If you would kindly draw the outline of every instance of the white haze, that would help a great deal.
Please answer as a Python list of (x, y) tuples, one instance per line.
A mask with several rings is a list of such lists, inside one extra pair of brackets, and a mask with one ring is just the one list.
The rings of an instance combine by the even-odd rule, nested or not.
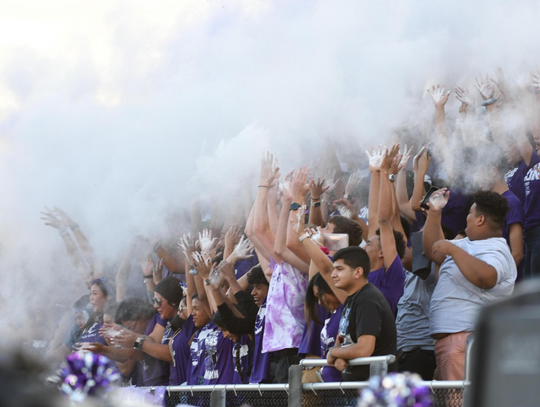
[[(451, 2), (339, 0), (335, 1), (80, 1), (0, 0), (0, 239), (0, 330), (7, 320), (21, 321), (25, 307), (34, 306), (37, 298), (58, 294), (58, 286), (74, 299), (86, 290), (81, 279), (68, 277), (75, 274), (56, 231), (43, 225), (39, 215), (44, 206), (60, 205), (79, 223), (102, 258), (118, 261), (135, 229), (156, 237), (166, 232), (166, 217), (179, 209), (190, 207), (194, 198), (229, 200), (231, 193), (238, 194), (240, 181), (257, 171), (261, 153), (269, 148), (277, 155), (285, 171), (305, 162), (303, 151), (323, 150), (327, 140), (349, 146), (349, 154), (385, 140), (392, 128), (404, 121), (427, 127), (433, 115), (431, 101), (424, 98), (427, 85), (435, 84), (472, 86), (474, 76), (502, 66), (510, 79), (535, 66), (540, 56), (540, 15), (537, 1), (455, 1)], [(454, 116), (458, 106), (453, 94), (447, 106), (448, 117)]]

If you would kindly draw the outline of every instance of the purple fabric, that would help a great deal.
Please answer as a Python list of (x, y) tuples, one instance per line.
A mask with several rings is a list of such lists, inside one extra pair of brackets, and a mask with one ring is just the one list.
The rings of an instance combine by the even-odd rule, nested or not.
[(397, 305), (402, 295), (403, 295), (405, 279), (405, 274), (403, 266), (399, 256), (396, 256), (390, 267), (385, 271), (384, 267), (374, 271), (370, 271), (367, 280), (380, 290), (388, 302), (394, 315), (397, 316)]
[(99, 335), (99, 330), (103, 327), (102, 318), (98, 319), (89, 327), (82, 332), (80, 342), (95, 342), (107, 345), (106, 341), (103, 337)]
[(265, 327), (266, 307), (266, 298), (265, 298), (258, 312), (255, 324), (254, 337), (254, 346), (253, 363), (251, 375), (249, 383), (258, 384), (264, 382), (270, 382), (271, 377), (270, 374), (270, 362), (269, 353), (262, 353), (263, 339)]
[(471, 196), (462, 192), (460, 189), (450, 189), (450, 195), (448, 203), (443, 209), (441, 222), (452, 231), (455, 236), (458, 232), (465, 229), (467, 225), (466, 220), (472, 203)]
[(193, 318), (191, 314), (184, 324), (180, 332), (172, 338), (172, 348), (173, 362), (171, 365), (170, 385), (180, 385), (187, 381), (187, 368), (190, 363), (190, 353), (189, 342), (196, 330), (196, 328), (193, 322)]
[(304, 328), (306, 324), (304, 312), (304, 305), (308, 279), (308, 275), (302, 272), (285, 262), (278, 264), (271, 258), (270, 266), (273, 272), (267, 297), (267, 310), (265, 322), (265, 334), (263, 338), (263, 353), (279, 351), (290, 348), (299, 348)]
[[(321, 339), (321, 331), (323, 328), (323, 326), (315, 323), (314, 321), (311, 321), (310, 326), (306, 325), (304, 329), (302, 338), (298, 353), (305, 355), (309, 355), (322, 356), (320, 352), (321, 346), (320, 337)], [(318, 315), (319, 321), (323, 321), (327, 319), (330, 315), (328, 311), (318, 304), (316, 304), (316, 311)]]
[(524, 207), (524, 217), (525, 221), (524, 226), (524, 230), (528, 230), (540, 225), (540, 181), (538, 169), (540, 169), (540, 164), (539, 166), (540, 159), (537, 153), (533, 149), (530, 165), (524, 179), (525, 196)]
[[(232, 384), (234, 380), (234, 373), (235, 369), (233, 356), (234, 342), (229, 339), (224, 337), (222, 331), (212, 322), (207, 325), (210, 329), (207, 330), (207, 335), (204, 339), (203, 350), (204, 348), (204, 385), (223, 384)], [(202, 339), (200, 335), (199, 342)]]
[(255, 251), (253, 251), (253, 257), (236, 262), (235, 266), (236, 278), (239, 279), (243, 276), (259, 263), (259, 261), (257, 255)]
[(418, 226), (418, 230), (421, 230), (425, 224), (426, 218), (421, 211), (415, 211), (416, 223)]
[[(249, 369), (253, 362), (253, 342), (250, 340), (248, 335), (241, 335), (239, 343), (234, 343), (233, 350), (234, 372), (233, 380), (233, 384), (245, 384), (249, 383)], [(240, 356), (241, 376), (237, 367), (238, 363), (237, 356), (237, 348), (240, 348)]]
[[(169, 381), (170, 368), (168, 362), (162, 361), (150, 356), (145, 353), (143, 360), (143, 380), (145, 386), (155, 386), (168, 385)], [(147, 336), (153, 332), (156, 324), (163, 326), (166, 326), (167, 322), (162, 319), (159, 314), (155, 314), (153, 318), (150, 321), (146, 329), (145, 334)]]
[(524, 160), (520, 161), (516, 167), (505, 174), (505, 179), (508, 187), (520, 200), (524, 205), (526, 200), (526, 190), (525, 183), (524, 179), (527, 174), (531, 168), (540, 162), (539, 156), (534, 149), (531, 156), (531, 160), (528, 167)]
[(502, 195), (507, 199), (510, 209), (506, 217), (505, 223), (502, 236), (508, 243), (510, 246), (509, 235), (509, 228), (511, 224), (516, 223), (521, 223), (523, 226), (524, 220), (524, 211), (523, 206), (521, 202), (517, 196), (511, 191), (507, 189)]
[[(338, 334), (339, 326), (343, 305), (341, 305), (326, 319), (324, 327), (321, 332), (320, 343), (321, 341), (321, 354), (322, 358), (326, 358), (329, 351), (335, 344), (335, 339)], [(341, 372), (335, 368), (330, 366), (322, 368), (322, 374), (324, 382), (342, 382), (342, 377)]]
[(196, 332), (190, 346), (190, 362), (186, 369), (187, 381), (187, 385), (198, 385), (203, 384), (204, 368), (205, 368), (204, 361), (205, 357), (204, 350), (204, 337), (207, 337), (209, 326), (208, 324)]

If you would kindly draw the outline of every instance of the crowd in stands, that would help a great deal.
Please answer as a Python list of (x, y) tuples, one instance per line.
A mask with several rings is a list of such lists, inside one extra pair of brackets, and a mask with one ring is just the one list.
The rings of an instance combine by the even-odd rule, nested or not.
[[(435, 109), (433, 131), (421, 137), (407, 129), (399, 129), (386, 141), (387, 147), (371, 148), (354, 172), (346, 172), (338, 164), (321, 169), (298, 168), (285, 176), (281, 174), (276, 157), (267, 152), (263, 157), (258, 181), (245, 189), (245, 204), (224, 211), (215, 210), (210, 221), (203, 225), (197, 204), (190, 216), (191, 226), (179, 231), (175, 239), (152, 241), (137, 235), (113, 276), (106, 273), (80, 226), (58, 207), (43, 213), (46, 224), (58, 230), (74, 266), (85, 275), (89, 293), (76, 301), (64, 328), (56, 331), (58, 346), (48, 349), (49, 360), (58, 361), (73, 351), (97, 352), (115, 361), (126, 385), (144, 386), (216, 384), (287, 383), (289, 367), (304, 358), (325, 358), (330, 366), (304, 370), (304, 381), (360, 381), (369, 378), (368, 366), (348, 366), (353, 358), (393, 354), (397, 358), (388, 370), (418, 372), (424, 380), (462, 380), (464, 376), (464, 353), (481, 306), (512, 295), (516, 283), (540, 274), (540, 95), (535, 76), (531, 87), (511, 88), (499, 72), (496, 82), (486, 77), (477, 79), (478, 98), (466, 89), (456, 88), (454, 93), (461, 103), (455, 124), (448, 125), (444, 109), (450, 95), (441, 85), (428, 90)], [(489, 130), (484, 138), (474, 136), (482, 124)], [(216, 208), (224, 209), (228, 202), (217, 202)]]

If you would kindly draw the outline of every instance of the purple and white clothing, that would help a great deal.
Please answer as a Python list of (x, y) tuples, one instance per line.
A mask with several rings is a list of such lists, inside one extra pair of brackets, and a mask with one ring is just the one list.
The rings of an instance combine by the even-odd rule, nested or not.
[(531, 158), (531, 166), (524, 178), (525, 197), (524, 206), (524, 218), (525, 216), (524, 230), (530, 230), (540, 225), (540, 174), (538, 170), (540, 167), (538, 155), (534, 152)]
[[(172, 353), (173, 363), (171, 363), (171, 370), (170, 385), (180, 385), (187, 381), (187, 368), (190, 363), (190, 350), (189, 343), (196, 329), (196, 328), (193, 322), (193, 317), (190, 315), (179, 332), (171, 339), (172, 343)], [(173, 369), (175, 373), (173, 376)]]
[[(340, 320), (343, 306), (342, 304), (325, 320), (325, 324), (321, 332), (321, 355), (324, 360), (331, 348), (335, 346), (335, 340), (338, 334)], [(321, 368), (321, 372), (324, 382), (342, 382), (342, 377), (341, 372), (334, 367), (330, 366)]]
[(395, 318), (397, 315), (397, 307), (399, 300), (403, 294), (405, 281), (405, 272), (401, 260), (397, 254), (396, 257), (388, 269), (382, 268), (377, 270), (371, 271), (368, 276), (368, 281), (380, 290), (388, 302)]
[(251, 368), (253, 361), (253, 344), (248, 335), (242, 335), (238, 343), (234, 343), (233, 348), (232, 355), (234, 363), (234, 369), (233, 384), (248, 384), (250, 377)]
[(107, 345), (105, 339), (99, 334), (99, 330), (103, 327), (103, 316), (99, 317), (96, 317), (93, 324), (87, 328), (83, 330), (81, 335), (80, 342), (86, 342), (90, 343), (94, 342), (103, 344)]
[[(143, 377), (145, 386), (155, 386), (168, 385), (169, 381), (170, 369), (169, 363), (155, 358), (145, 353), (142, 363), (143, 367)], [(155, 314), (149, 323), (144, 335), (148, 336), (152, 333), (156, 325), (159, 324), (165, 328), (169, 320), (163, 320), (159, 314)]]
[(267, 308), (265, 322), (265, 334), (263, 338), (263, 353), (278, 351), (291, 348), (299, 348), (301, 341), (304, 328), (306, 324), (304, 312), (304, 304), (308, 281), (308, 275), (304, 273), (285, 262), (278, 264), (271, 258), (270, 267), (273, 271), (269, 287), (267, 298)]
[(199, 385), (203, 384), (204, 380), (205, 365), (204, 362), (205, 358), (204, 347), (204, 340), (212, 329), (209, 323), (195, 333), (190, 346), (190, 362), (186, 369), (187, 379), (187, 385)]
[(516, 167), (505, 174), (506, 183), (509, 189), (519, 198), (523, 205), (525, 205), (526, 197), (526, 188), (524, 180), (531, 168), (540, 162), (540, 158), (534, 149), (531, 156), (530, 162), (528, 167), (524, 160), (520, 161)]
[(254, 344), (253, 363), (250, 380), (248, 381), (252, 384), (257, 384), (271, 381), (270, 368), (270, 358), (268, 353), (263, 353), (262, 351), (264, 331), (265, 331), (266, 305), (266, 298), (265, 298), (258, 312), (255, 324), (254, 337)]

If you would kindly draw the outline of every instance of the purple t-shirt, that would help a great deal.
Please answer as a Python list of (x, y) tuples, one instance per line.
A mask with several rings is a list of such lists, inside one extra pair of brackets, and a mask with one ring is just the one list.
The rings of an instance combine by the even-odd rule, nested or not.
[(404, 291), (405, 275), (404, 269), (400, 258), (396, 254), (396, 257), (386, 272), (384, 267), (370, 272), (367, 280), (380, 290), (388, 302), (395, 317), (397, 314), (397, 305)]
[(253, 365), (250, 380), (250, 384), (258, 384), (264, 382), (271, 382), (270, 369), (270, 361), (269, 354), (262, 352), (263, 339), (265, 327), (266, 307), (266, 298), (265, 298), (258, 312), (255, 324), (254, 337), (254, 344)]
[[(339, 326), (343, 305), (341, 304), (326, 320), (323, 328), (321, 332), (320, 343), (321, 341), (321, 357), (326, 358), (329, 351), (335, 344), (335, 340), (338, 334)], [(323, 367), (321, 371), (324, 382), (342, 382), (342, 377), (341, 372), (332, 366), (326, 366), (328, 367)]]
[(173, 363), (171, 363), (171, 371), (169, 385), (180, 385), (187, 381), (187, 368), (190, 363), (190, 351), (189, 342), (196, 330), (196, 328), (193, 322), (193, 317), (190, 315), (179, 332), (171, 339), (172, 343), (172, 349)]
[(526, 174), (524, 180), (525, 195), (524, 208), (524, 230), (529, 230), (538, 226), (540, 226), (540, 180), (538, 171), (540, 159), (534, 150), (530, 164), (530, 168)]
[(99, 330), (103, 327), (103, 317), (95, 318), (95, 322), (91, 326), (87, 328), (82, 332), (80, 342), (90, 342), (90, 343), (94, 342), (103, 344), (107, 345), (105, 339), (99, 334)]
[[(302, 355), (309, 355), (322, 356), (320, 352), (321, 346), (320, 340), (321, 336), (321, 331), (323, 328), (323, 326), (311, 321), (310, 326), (306, 325), (304, 329), (302, 338), (298, 353)], [(318, 315), (319, 321), (323, 321), (327, 319), (330, 314), (325, 308), (318, 304), (316, 304), (316, 311)]]
[[(205, 337), (203, 346), (205, 359), (204, 360), (204, 380), (203, 384), (207, 385), (220, 384), (232, 384), (234, 380), (234, 374), (235, 368), (233, 356), (234, 341), (224, 337), (222, 332), (214, 323), (209, 323), (210, 326)], [(203, 339), (199, 336), (199, 342)]]
[(505, 220), (502, 236), (508, 243), (510, 246), (509, 235), (509, 229), (510, 225), (515, 223), (519, 223), (523, 225), (524, 221), (524, 211), (522, 203), (519, 199), (511, 190), (507, 190), (501, 195), (507, 199), (510, 208)]
[(204, 339), (212, 328), (207, 324), (195, 333), (190, 346), (190, 362), (186, 369), (187, 379), (187, 385), (199, 385), (203, 384), (205, 367), (204, 362), (205, 358), (204, 349)]
[(236, 278), (239, 279), (248, 272), (255, 266), (259, 263), (259, 261), (255, 251), (253, 251), (252, 255), (254, 256), (253, 257), (236, 262), (235, 267)]
[[(249, 381), (249, 370), (252, 364), (253, 360), (253, 344), (248, 335), (241, 335), (239, 343), (234, 343), (233, 348), (232, 354), (234, 363), (234, 369), (233, 384), (247, 384)], [(240, 373), (238, 370), (238, 366), (240, 366)]]
[[(162, 361), (144, 353), (143, 364), (143, 377), (145, 386), (163, 386), (168, 385), (169, 381), (170, 367), (168, 362)], [(155, 314), (147, 326), (145, 333), (146, 336), (150, 335), (153, 331), (156, 324), (166, 327), (169, 320), (163, 320), (159, 314)]]
[(531, 156), (531, 160), (528, 167), (524, 160), (520, 161), (516, 167), (505, 174), (506, 183), (508, 187), (519, 199), (525, 206), (526, 196), (526, 190), (524, 178), (525, 178), (531, 168), (540, 162), (540, 158), (534, 149)]
[(308, 279), (308, 275), (304, 273), (285, 262), (278, 264), (271, 258), (270, 267), (273, 271), (269, 287), (267, 298), (267, 311), (265, 321), (265, 334), (263, 338), (263, 352), (273, 352), (291, 348), (299, 348), (301, 341), (304, 328), (306, 324), (304, 312), (304, 305)]
[(466, 229), (467, 225), (466, 220), (472, 203), (471, 196), (464, 193), (458, 189), (450, 189), (450, 194), (448, 202), (442, 211), (441, 222), (452, 231), (455, 236), (460, 231)]

